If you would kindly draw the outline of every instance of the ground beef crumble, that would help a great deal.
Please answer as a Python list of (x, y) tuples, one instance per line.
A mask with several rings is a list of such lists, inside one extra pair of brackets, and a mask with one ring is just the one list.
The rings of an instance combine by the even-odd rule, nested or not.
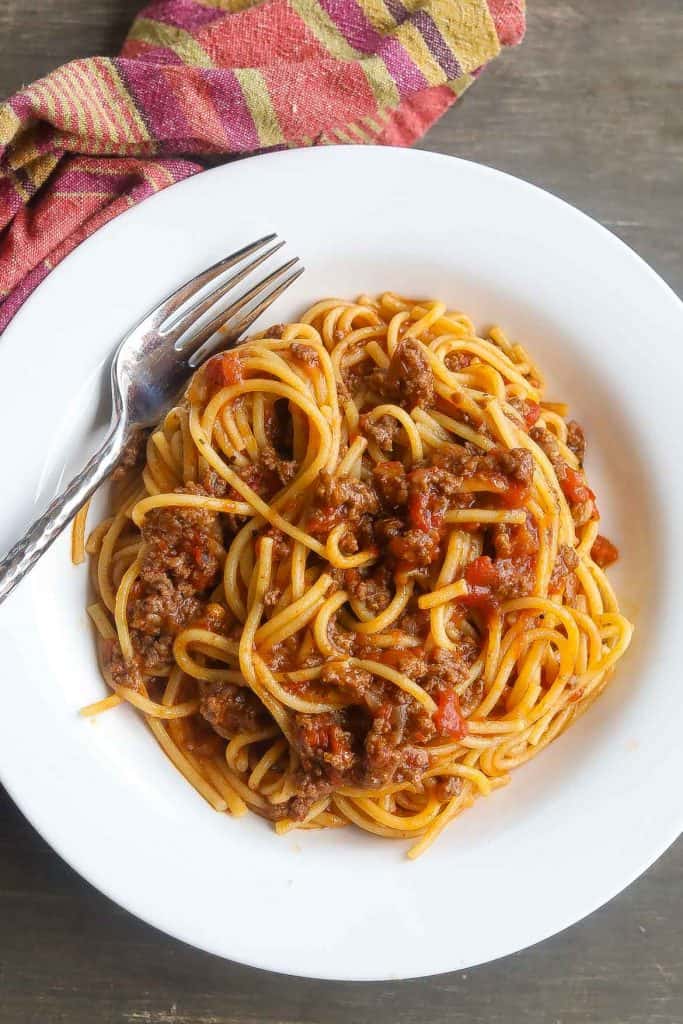
[(220, 736), (229, 739), (239, 733), (258, 731), (272, 722), (268, 713), (256, 695), (248, 688), (227, 683), (199, 681), (200, 713), (203, 717)]
[(279, 480), (280, 484), (286, 484), (290, 482), (296, 474), (299, 465), (293, 460), (288, 460), (281, 458), (275, 450), (272, 445), (267, 445), (260, 450), (260, 462), (263, 467), (276, 475)]
[(399, 342), (387, 368), (376, 368), (370, 375), (368, 383), (369, 388), (385, 401), (392, 402), (409, 411), (416, 407), (427, 408), (434, 404), (434, 380), (432, 372), (418, 342), (407, 338)]
[(140, 467), (143, 463), (147, 442), (150, 434), (150, 430), (136, 429), (130, 436), (125, 444), (116, 467), (111, 475), (112, 481), (117, 481), (123, 478), (133, 469)]
[[(225, 555), (224, 538), (218, 514), (197, 508), (178, 506), (151, 509), (143, 521), (142, 530), (143, 548), (139, 573), (131, 589), (127, 611), (134, 656), (132, 661), (124, 662), (117, 641), (110, 656), (112, 679), (137, 688), (141, 686), (141, 673), (152, 676), (170, 663), (173, 638), (200, 614), (211, 590), (218, 580)], [(178, 493), (205, 494), (198, 485), (190, 483)]]
[(345, 534), (353, 537), (358, 533), (364, 522), (379, 511), (379, 503), (377, 495), (371, 486), (353, 477), (347, 476), (334, 477), (322, 471), (314, 495), (314, 507), (309, 519), (308, 528), (313, 535), (325, 538), (334, 527), (344, 522), (346, 527)]
[(576, 592), (577, 584), (574, 573), (579, 561), (575, 549), (567, 545), (562, 545), (558, 551), (549, 582), (549, 592), (554, 593), (563, 593), (567, 599), (573, 598)]
[(319, 364), (319, 357), (317, 352), (312, 346), (298, 342), (294, 342), (291, 346), (291, 352), (298, 361), (310, 367), (317, 367)]
[(389, 566), (381, 564), (378, 568), (372, 567), (366, 570), (348, 569), (343, 571), (343, 586), (348, 592), (370, 611), (377, 614), (385, 609), (391, 601), (394, 591), (394, 576)]
[(572, 420), (567, 423), (567, 447), (573, 452), (577, 459), (580, 466), (582, 466), (584, 461), (586, 449), (586, 439), (582, 428), (576, 421)]
[(382, 415), (381, 417), (370, 419), (366, 417), (361, 417), (361, 428), (369, 440), (375, 443), (380, 451), (385, 454), (392, 452), (397, 441), (401, 434), (403, 428), (394, 416)]

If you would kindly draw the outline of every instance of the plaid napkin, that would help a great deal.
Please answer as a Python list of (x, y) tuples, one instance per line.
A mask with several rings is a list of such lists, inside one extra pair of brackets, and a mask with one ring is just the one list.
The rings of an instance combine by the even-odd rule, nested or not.
[(204, 169), (201, 163), (181, 157), (225, 157), (281, 148), (340, 143), (408, 145), (417, 140), (472, 82), (483, 66), (505, 46), (517, 44), (524, 34), (524, 0), (262, 0), (158, 0), (145, 8), (134, 22), (119, 58), (88, 58), (65, 65), (0, 105), (0, 332), (36, 286), (78, 243), (120, 212), (166, 186)]

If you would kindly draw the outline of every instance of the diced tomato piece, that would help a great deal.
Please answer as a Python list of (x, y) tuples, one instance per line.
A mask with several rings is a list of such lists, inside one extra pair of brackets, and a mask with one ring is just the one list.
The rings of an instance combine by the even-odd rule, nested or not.
[(437, 709), (433, 716), (434, 723), (440, 735), (458, 739), (466, 735), (468, 730), (466, 721), (462, 715), (457, 694), (452, 690), (445, 690), (437, 697)]
[(619, 558), (619, 552), (617, 547), (610, 541), (602, 535), (598, 535), (595, 540), (591, 550), (591, 557), (601, 568), (605, 568), (614, 563)]
[(508, 527), (508, 532), (510, 547), (510, 554), (513, 559), (525, 558), (531, 555), (537, 554), (539, 546), (538, 534), (536, 526), (532, 518), (527, 515), (527, 521), (522, 524), (513, 524)]
[(411, 526), (416, 529), (426, 532), (431, 529), (432, 523), (432, 518), (429, 507), (429, 494), (425, 491), (414, 491), (410, 494), (408, 509)]
[(465, 573), (465, 578), (468, 584), (473, 587), (495, 587), (498, 581), (498, 574), (493, 560), (488, 556), (480, 556), (472, 561), (467, 567)]
[(243, 378), (241, 361), (237, 352), (230, 351), (217, 354), (208, 361), (204, 369), (204, 379), (209, 392), (212, 395), (222, 388), (240, 382)]
[(589, 500), (594, 501), (595, 497), (593, 492), (586, 483), (582, 473), (581, 473), (566, 465), (563, 477), (561, 477), (560, 481), (563, 492), (570, 501), (576, 505)]
[(462, 606), (479, 612), (488, 617), (498, 609), (500, 602), (494, 593), (487, 587), (470, 587), (468, 593), (458, 598), (457, 603)]
[(522, 400), (520, 411), (525, 424), (528, 430), (536, 423), (541, 413), (541, 406), (533, 401), (527, 400)]
[(498, 499), (501, 506), (508, 508), (519, 508), (523, 506), (529, 498), (530, 490), (527, 484), (516, 481), (510, 481), (505, 490), (499, 494)]

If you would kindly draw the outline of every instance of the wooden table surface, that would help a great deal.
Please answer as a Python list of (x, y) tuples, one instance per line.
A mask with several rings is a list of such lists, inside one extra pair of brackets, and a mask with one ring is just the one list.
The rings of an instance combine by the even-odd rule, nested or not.
[[(277, 976), (229, 963), (190, 948), (153, 930), (118, 908), (84, 882), (51, 851), (2, 792), (0, 804), (0, 1021), (11, 1024), (231, 1024), (242, 1021), (263, 1024), (446, 1024), (674, 1024), (683, 1020), (683, 842), (673, 847), (638, 882), (588, 919), (534, 948), (485, 967), (420, 981), (370, 984), (322, 983)], [(459, 155), (497, 167), (548, 188), (599, 220), (634, 247), (679, 293), (683, 293), (681, 214), (683, 207), (683, 6), (680, 0), (529, 0), (529, 30), (523, 49), (505, 54), (424, 140), (422, 148)], [(136, 0), (0, 0), (0, 95), (5, 95), (72, 57), (116, 51), (139, 4)]]

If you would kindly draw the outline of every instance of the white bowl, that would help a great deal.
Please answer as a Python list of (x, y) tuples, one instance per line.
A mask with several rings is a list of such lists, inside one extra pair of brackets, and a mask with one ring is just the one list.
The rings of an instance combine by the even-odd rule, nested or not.
[(272, 154), (227, 165), (170, 188), (103, 227), (55, 269), (19, 313), (0, 342), (3, 503), (0, 546), (9, 546), (65, 476), (83, 465), (108, 416), (102, 390), (106, 360), (124, 330), (165, 292), (237, 246), (275, 229), (306, 262), (307, 273), (269, 315), (269, 321), (292, 318), (316, 297), (388, 290), (438, 297), (467, 311), (480, 327), (497, 322), (527, 347), (548, 376), (550, 396), (567, 401), (588, 434), (588, 476), (598, 494), (606, 531), (623, 553), (612, 575), (625, 612), (636, 621), (635, 642), (603, 697), (568, 733), (515, 775), (510, 786), (477, 804), (445, 832), (425, 857), (411, 864), (402, 845), (347, 830), (277, 836), (256, 816), (235, 820), (212, 812), (166, 760), (136, 713), (123, 707), (89, 723), (76, 715), (79, 707), (104, 695), (85, 612), (87, 572), (71, 567), (65, 536), (0, 610), (3, 708), (0, 717), (0, 775), (18, 804), (51, 845), (84, 876), (121, 905), (172, 935), (223, 956), (273, 970), (320, 978), (373, 979), (427, 975), (488, 961), (536, 942), (585, 916), (633, 880), (677, 837), (683, 818), (683, 714), (677, 693), (682, 616), (681, 483), (683, 306), (662, 281), (620, 241), (570, 206), (527, 184), (479, 165), (417, 151), (339, 147)]

